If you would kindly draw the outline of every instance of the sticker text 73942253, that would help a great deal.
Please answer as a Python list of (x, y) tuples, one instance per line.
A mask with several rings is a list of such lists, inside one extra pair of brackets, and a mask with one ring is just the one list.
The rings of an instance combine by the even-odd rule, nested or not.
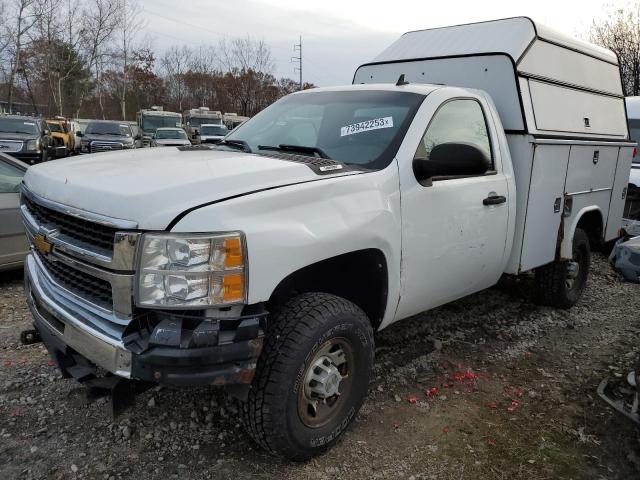
[(393, 117), (388, 117), (378, 118), (357, 123), (341, 127), (340, 134), (341, 137), (373, 130), (388, 128), (393, 128)]

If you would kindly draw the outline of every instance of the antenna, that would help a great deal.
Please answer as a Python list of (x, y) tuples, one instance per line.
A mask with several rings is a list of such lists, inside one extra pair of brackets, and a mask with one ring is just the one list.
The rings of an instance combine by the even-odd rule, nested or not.
[(409, 82), (407, 81), (405, 81), (405, 74), (401, 74), (396, 83), (396, 86), (401, 86), (409, 84)]
[(298, 66), (294, 67), (294, 71), (299, 72), (299, 90), (302, 90), (303, 85), (302, 80), (302, 40), (300, 35), (299, 39), (299, 43), (294, 45), (294, 52), (298, 52), (300, 54), (297, 56), (291, 57), (291, 62), (297, 62)]

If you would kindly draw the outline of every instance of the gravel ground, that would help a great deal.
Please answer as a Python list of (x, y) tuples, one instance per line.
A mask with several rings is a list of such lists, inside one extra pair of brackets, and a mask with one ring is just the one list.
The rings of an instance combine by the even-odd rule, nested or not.
[(326, 455), (304, 464), (285, 463), (255, 450), (240, 428), (235, 404), (216, 389), (173, 390), (159, 387), (140, 395), (136, 406), (114, 421), (105, 398), (89, 402), (76, 382), (62, 379), (41, 345), (21, 346), (18, 339), (20, 331), (30, 326), (19, 272), (0, 276), (0, 479), (26, 478), (95, 478), (107, 480), (125, 478), (266, 478), (325, 479), (344, 478), (467, 479), (555, 479), (560, 478), (627, 479), (640, 477), (640, 434), (632, 424), (605, 406), (594, 391), (602, 378), (623, 375), (635, 363), (640, 327), (640, 286), (621, 282), (601, 256), (596, 254), (587, 291), (578, 305), (568, 312), (540, 307), (530, 302), (531, 279), (505, 280), (498, 286), (398, 324), (377, 335), (375, 378), (370, 387), (369, 400), (342, 441)]

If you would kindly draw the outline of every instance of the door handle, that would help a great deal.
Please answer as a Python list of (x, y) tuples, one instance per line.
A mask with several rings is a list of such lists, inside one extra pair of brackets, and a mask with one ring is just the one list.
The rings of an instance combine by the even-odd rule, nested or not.
[(496, 205), (501, 204), (506, 202), (506, 197), (504, 196), (492, 195), (484, 199), (483, 198), (483, 203), (485, 206)]

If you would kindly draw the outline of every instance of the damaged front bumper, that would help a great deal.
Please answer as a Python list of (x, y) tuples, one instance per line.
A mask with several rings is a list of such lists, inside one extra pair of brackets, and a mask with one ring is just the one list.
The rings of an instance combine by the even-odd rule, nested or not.
[(193, 386), (204, 385), (249, 385), (253, 379), (257, 360), (262, 350), (266, 312), (260, 307), (246, 307), (241, 317), (225, 318), (212, 318), (163, 312), (140, 312), (117, 337), (107, 329), (102, 329), (89, 308), (85, 310), (66, 296), (64, 291), (39, 266), (34, 255), (29, 254), (25, 263), (25, 288), (28, 305), (33, 315), (35, 328), (65, 377), (73, 377), (81, 381), (93, 378), (100, 374), (97, 367), (122, 378), (169, 385)]

